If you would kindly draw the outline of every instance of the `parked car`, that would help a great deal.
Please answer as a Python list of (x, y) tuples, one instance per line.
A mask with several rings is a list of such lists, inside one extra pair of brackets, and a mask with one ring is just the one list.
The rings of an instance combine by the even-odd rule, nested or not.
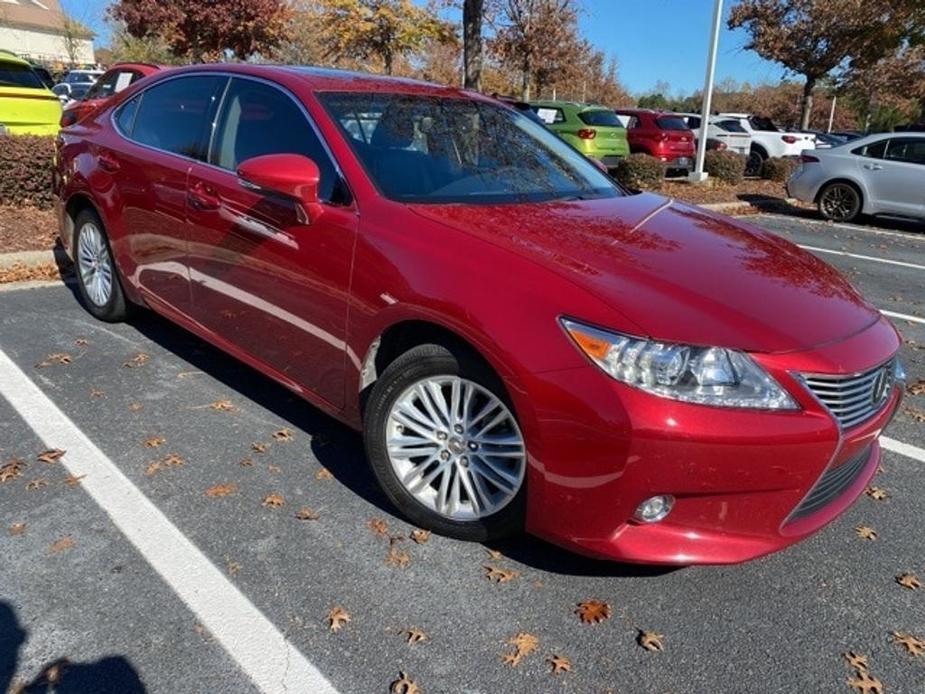
[[(751, 150), (752, 137), (736, 119), (717, 117), (709, 117), (707, 127), (708, 149), (728, 150), (738, 154), (748, 156)], [(678, 114), (695, 135), (695, 146), (701, 135), (702, 118), (701, 114), (684, 113)]]
[(93, 69), (72, 69), (67, 72), (61, 82), (67, 84), (93, 84), (104, 72), (103, 70)]
[(646, 109), (622, 108), (614, 110), (625, 127), (631, 152), (648, 154), (664, 162), (669, 170), (690, 171), (693, 166), (695, 153), (694, 144), (694, 135), (683, 119), (676, 114)]
[(838, 134), (819, 130), (806, 130), (800, 132), (811, 135), (815, 138), (815, 145), (817, 149), (833, 147), (846, 143), (849, 139)]
[(91, 111), (98, 107), (113, 95), (121, 91), (134, 82), (161, 69), (158, 65), (143, 63), (120, 63), (113, 66), (101, 75), (93, 85), (80, 97), (76, 97), (65, 106), (60, 121), (61, 127), (66, 127), (78, 121)]
[(48, 89), (28, 62), (5, 50), (0, 50), (0, 134), (8, 133), (17, 134), (54, 134), (58, 129), (61, 107), (56, 96)]
[(815, 142), (812, 135), (786, 132), (780, 129), (768, 118), (742, 113), (722, 113), (718, 115), (724, 118), (736, 120), (747, 133), (751, 135), (752, 142), (748, 160), (746, 166), (746, 175), (759, 175), (764, 161), (770, 157), (798, 157), (805, 150), (815, 149)]
[(93, 85), (93, 83), (75, 83), (71, 84), (59, 83), (52, 88), (52, 92), (56, 95), (63, 107), (83, 99)]
[(925, 219), (925, 132), (902, 132), (904, 133), (871, 135), (833, 148), (802, 154), (800, 166), (793, 173), (787, 184), (788, 194), (803, 201), (816, 203), (821, 214), (828, 219), (841, 222), (851, 221), (861, 214), (898, 216)]
[(625, 129), (614, 113), (606, 107), (565, 101), (531, 101), (530, 106), (547, 127), (586, 156), (600, 161), (608, 168), (614, 168), (623, 157), (627, 156), (630, 152)]
[(545, 127), (546, 123), (537, 115), (528, 102), (522, 101), (510, 96), (502, 95), (494, 93), (492, 97), (521, 113), (526, 117), (535, 122)]
[(833, 131), (831, 134), (835, 136), (843, 138), (846, 142), (858, 139), (865, 136), (868, 133), (863, 133), (859, 131)]
[(878, 436), (896, 411), (903, 392), (898, 336), (892, 325), (835, 270), (791, 243), (745, 222), (649, 193), (631, 195), (548, 130), (489, 98), (437, 85), (326, 69), (218, 63), (167, 70), (131, 86), (58, 136), (54, 181), (62, 241), (76, 263), (77, 292), (90, 313), (105, 321), (121, 320), (134, 306), (148, 306), (363, 432), (370, 466), (388, 498), (416, 525), (463, 539), (486, 541), (525, 530), (597, 558), (675, 564), (738, 562), (774, 551), (805, 537), (844, 511), (865, 488), (881, 460)]

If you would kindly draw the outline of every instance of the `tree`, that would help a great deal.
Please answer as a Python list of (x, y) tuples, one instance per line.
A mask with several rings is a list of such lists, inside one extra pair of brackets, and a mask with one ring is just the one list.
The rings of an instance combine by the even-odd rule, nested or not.
[(273, 50), (272, 58), (282, 63), (307, 65), (312, 64), (323, 64), (325, 60), (324, 38), (325, 29), (317, 2), (310, 0), (302, 0), (292, 3), (285, 39)]
[(453, 26), (442, 20), (432, 8), (419, 6), (408, 0), (319, 0), (319, 15), (321, 24), (325, 29), (322, 38), (327, 59), (338, 61), (345, 59), (367, 60), (371, 58), (379, 58), (386, 74), (392, 74), (397, 59), (422, 49), (430, 40), (445, 41), (456, 40)]
[(482, 26), (484, 14), (484, 0), (464, 0), (462, 25), (463, 45), (464, 86), (469, 89), (481, 90), (481, 77), (483, 57)]
[(69, 62), (72, 66), (78, 64), (82, 45), (86, 40), (93, 37), (93, 33), (82, 23), (75, 18), (67, 14), (63, 14), (61, 28), (61, 34), (65, 49)]
[(925, 115), (925, 45), (905, 47), (868, 66), (846, 70), (839, 83), (840, 90), (861, 114), (862, 129), (889, 129), (902, 122), (912, 121)]
[(921, 33), (925, 19), (925, 4), (918, 0), (741, 0), (732, 8), (728, 21), (729, 28), (744, 28), (750, 36), (746, 48), (754, 50), (762, 57), (780, 63), (788, 70), (804, 77), (801, 101), (800, 128), (808, 128), (813, 105), (813, 90), (819, 80), (836, 70), (853, 64), (868, 65), (895, 51), (912, 36)]
[(289, 12), (288, 7), (282, 0), (117, 0), (109, 9), (110, 17), (124, 25), (126, 31), (131, 37), (144, 40), (163, 39), (175, 55), (185, 57), (195, 62), (219, 59), (226, 50), (241, 60), (259, 53), (268, 53), (284, 39)]

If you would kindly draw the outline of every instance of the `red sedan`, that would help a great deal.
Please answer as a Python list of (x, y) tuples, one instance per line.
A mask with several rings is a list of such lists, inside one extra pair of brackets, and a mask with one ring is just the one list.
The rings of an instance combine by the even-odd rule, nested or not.
[(60, 121), (60, 127), (66, 127), (72, 125), (84, 117), (93, 110), (106, 102), (108, 98), (121, 91), (139, 79), (159, 71), (161, 67), (157, 65), (144, 63), (118, 63), (102, 74), (81, 99), (70, 101), (63, 109)]
[(648, 154), (665, 163), (668, 169), (689, 171), (693, 168), (695, 154), (694, 135), (680, 115), (646, 109), (626, 108), (614, 110), (625, 123), (631, 152)]
[(88, 310), (101, 320), (120, 321), (133, 307), (147, 306), (230, 353), (363, 433), (372, 470), (388, 497), (414, 523), (454, 537), (483, 541), (525, 530), (585, 554), (619, 560), (676, 564), (738, 562), (780, 549), (820, 528), (851, 504), (874, 474), (881, 454), (878, 439), (902, 396), (898, 333), (835, 270), (786, 241), (748, 224), (652, 194), (630, 195), (546, 129), (485, 96), (413, 81), (319, 69), (229, 64), (181, 68), (132, 86), (59, 136), (56, 177), (62, 240), (76, 262), (80, 295)]

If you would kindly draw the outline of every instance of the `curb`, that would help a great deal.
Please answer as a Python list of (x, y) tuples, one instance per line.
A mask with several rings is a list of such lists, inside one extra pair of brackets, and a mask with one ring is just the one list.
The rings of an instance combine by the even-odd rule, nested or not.
[(795, 198), (783, 198), (772, 200), (764, 201), (760, 204), (743, 200), (739, 201), (701, 204), (697, 206), (714, 211), (723, 211), (744, 208), (746, 207), (760, 210), (774, 205), (784, 203), (792, 205), (800, 202)]
[(59, 247), (53, 250), (31, 251), (27, 251), (4, 253), (0, 253), (0, 269), (6, 269), (18, 264), (25, 266), (32, 266), (43, 265), (53, 263), (61, 264), (70, 262), (64, 250)]

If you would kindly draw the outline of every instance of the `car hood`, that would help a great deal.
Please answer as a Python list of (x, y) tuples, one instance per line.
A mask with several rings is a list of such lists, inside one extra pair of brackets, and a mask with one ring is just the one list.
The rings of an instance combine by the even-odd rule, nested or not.
[[(613, 326), (659, 339), (702, 345), (715, 345), (758, 352), (785, 352), (805, 349), (853, 335), (878, 320), (879, 315), (836, 270), (789, 242), (759, 228), (653, 194), (645, 194), (596, 200), (507, 205), (410, 205), (411, 209), (420, 215), (526, 257), (553, 270), (606, 302), (625, 319), (624, 325)], [(558, 311), (581, 318), (565, 296)]]

